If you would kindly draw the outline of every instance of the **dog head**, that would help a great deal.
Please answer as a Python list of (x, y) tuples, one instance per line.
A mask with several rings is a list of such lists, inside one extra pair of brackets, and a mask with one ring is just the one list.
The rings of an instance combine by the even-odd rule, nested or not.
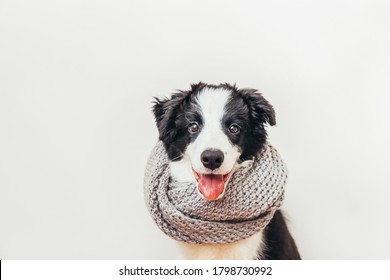
[(187, 167), (198, 184), (199, 190), (205, 199), (214, 200), (221, 198), (224, 193), (225, 187), (232, 174), (241, 163), (252, 159), (260, 151), (266, 140), (267, 135), (264, 124), (275, 125), (275, 113), (273, 108), (263, 96), (254, 89), (240, 89), (229, 84), (213, 85), (199, 83), (191, 86), (191, 90), (178, 92), (166, 99), (156, 99), (153, 109), (159, 133), (159, 138), (164, 144), (169, 158), (172, 163)]

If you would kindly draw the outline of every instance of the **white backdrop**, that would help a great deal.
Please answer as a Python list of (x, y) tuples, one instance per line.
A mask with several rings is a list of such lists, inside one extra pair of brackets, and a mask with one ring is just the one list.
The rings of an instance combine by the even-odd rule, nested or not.
[(212, 83), (228, 82), (259, 89), (276, 108), (278, 125), (269, 129), (270, 141), (280, 152), (289, 166), (290, 177), (284, 207), (289, 217), (291, 229), (304, 259), (390, 259), (390, 202), (389, 160), (390, 156), (390, 82), (390, 1), (172, 1), (0, 0), (0, 259), (161, 259), (178, 258), (174, 242), (160, 232), (150, 218), (144, 205), (142, 184), (145, 161), (158, 136), (150, 109), (153, 96), (167, 95), (177, 89), (187, 89), (191, 83), (201, 81)]

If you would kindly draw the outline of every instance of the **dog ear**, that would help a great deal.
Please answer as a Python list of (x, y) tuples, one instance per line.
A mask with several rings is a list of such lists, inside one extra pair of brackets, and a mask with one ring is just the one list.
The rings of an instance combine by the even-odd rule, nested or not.
[(272, 126), (276, 125), (276, 121), (275, 112), (273, 107), (262, 95), (262, 94), (253, 89), (241, 89), (239, 91), (243, 97), (246, 103), (250, 110), (250, 114), (252, 118), (255, 122), (263, 124), (267, 123)]
[(153, 108), (153, 112), (155, 117), (156, 124), (159, 132), (159, 139), (163, 141), (166, 144), (170, 142), (174, 139), (176, 132), (175, 128), (176, 126), (175, 122), (176, 114), (184, 98), (184, 93), (176, 93), (169, 98), (161, 99), (155, 97)]

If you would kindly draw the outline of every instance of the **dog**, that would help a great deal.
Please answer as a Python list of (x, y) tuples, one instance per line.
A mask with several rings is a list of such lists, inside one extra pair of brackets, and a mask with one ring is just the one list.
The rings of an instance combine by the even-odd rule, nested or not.
[[(276, 124), (274, 107), (255, 89), (238, 89), (235, 85), (225, 84), (213, 85), (200, 82), (192, 85), (190, 90), (176, 92), (168, 98), (163, 99), (155, 98), (153, 109), (159, 133), (159, 138), (164, 144), (168, 155), (172, 179), (181, 182), (197, 182), (199, 195), (208, 200), (217, 200), (222, 198), (225, 192), (225, 188), (234, 172), (249, 161), (262, 149), (267, 139), (266, 125), (274, 126)], [(300, 255), (294, 240), (289, 231), (284, 217), (281, 211), (277, 210), (272, 219), (265, 229), (245, 239), (231, 243), (223, 244), (190, 244), (179, 242), (187, 259), (300, 259)]]

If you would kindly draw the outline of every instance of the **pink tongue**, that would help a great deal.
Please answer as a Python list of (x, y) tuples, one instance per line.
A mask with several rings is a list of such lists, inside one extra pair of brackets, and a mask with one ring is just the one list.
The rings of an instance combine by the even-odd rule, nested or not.
[(200, 175), (199, 182), (198, 180), (199, 185), (199, 189), (203, 196), (208, 200), (216, 200), (222, 193), (224, 189), (224, 184), (223, 175), (206, 174), (204, 175)]

